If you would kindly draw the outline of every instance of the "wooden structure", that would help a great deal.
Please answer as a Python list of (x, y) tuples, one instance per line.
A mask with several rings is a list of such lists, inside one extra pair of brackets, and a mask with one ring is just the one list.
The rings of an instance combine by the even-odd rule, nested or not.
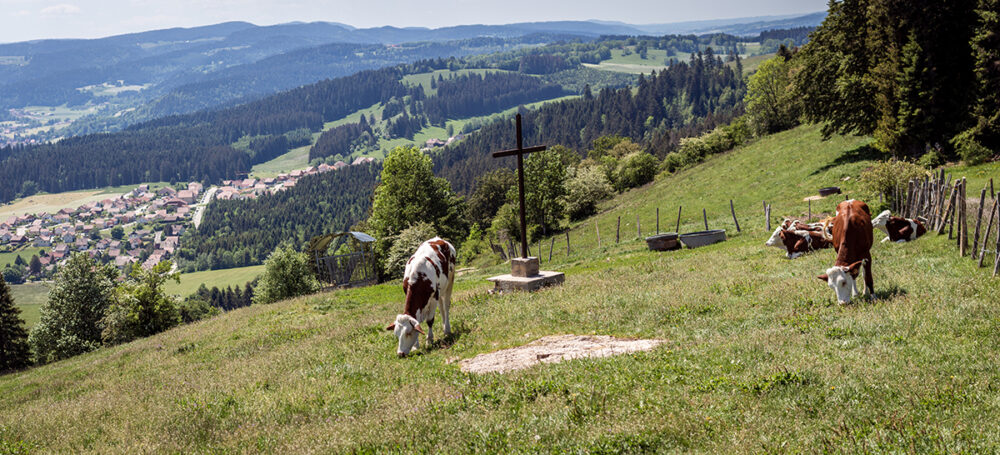
[[(365, 286), (375, 284), (377, 280), (373, 247), (376, 239), (365, 233), (352, 231), (347, 231), (315, 237), (311, 240), (306, 252), (312, 258), (317, 278), (322, 282), (335, 287), (346, 287)], [(330, 255), (326, 253), (331, 245), (341, 238), (347, 240), (337, 248), (343, 249), (346, 245), (347, 252)]]

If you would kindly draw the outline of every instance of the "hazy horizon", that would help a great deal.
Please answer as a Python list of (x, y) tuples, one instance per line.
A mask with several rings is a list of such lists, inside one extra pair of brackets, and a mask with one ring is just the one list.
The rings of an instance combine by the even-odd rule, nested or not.
[(791, 1), (787, 0), (763, 0), (748, 2), (736, 0), (709, 0), (695, 5), (682, 1), (628, 0), (610, 7), (606, 2), (561, 0), (549, 2), (517, 0), (502, 3), (464, 0), (445, 0), (418, 3), (401, 0), (388, 0), (366, 3), (366, 8), (357, 7), (357, 3), (325, 2), (314, 0), (294, 0), (279, 2), (271, 0), (223, 0), (207, 3), (195, 0), (160, 1), (152, 0), (0, 0), (0, 17), (5, 26), (0, 29), (0, 44), (45, 39), (87, 39), (175, 27), (195, 27), (240, 20), (262, 26), (293, 22), (337, 22), (360, 28), (385, 26), (438, 28), (456, 25), (559, 21), (612, 21), (638, 25), (765, 16), (806, 14), (826, 10), (826, 0)]

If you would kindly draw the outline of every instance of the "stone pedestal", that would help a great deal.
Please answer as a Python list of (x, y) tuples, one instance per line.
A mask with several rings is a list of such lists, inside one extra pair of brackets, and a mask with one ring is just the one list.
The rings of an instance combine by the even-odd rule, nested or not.
[(528, 277), (540, 274), (539, 273), (539, 259), (536, 257), (529, 257), (527, 258), (515, 258), (511, 259), (511, 275), (515, 277)]
[(533, 291), (543, 287), (561, 284), (565, 278), (564, 273), (551, 271), (540, 271), (538, 257), (530, 257), (526, 258), (512, 258), (511, 263), (511, 274), (496, 276), (487, 279), (495, 284), (495, 291), (501, 292), (520, 291)]

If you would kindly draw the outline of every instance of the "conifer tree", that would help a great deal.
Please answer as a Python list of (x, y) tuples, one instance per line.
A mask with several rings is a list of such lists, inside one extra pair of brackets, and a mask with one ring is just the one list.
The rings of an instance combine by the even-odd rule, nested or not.
[(28, 342), (28, 334), (24, 326), (24, 321), (19, 317), (20, 309), (15, 306), (8, 286), (0, 275), (0, 374), (8, 371), (20, 369), (30, 365), (30, 352)]

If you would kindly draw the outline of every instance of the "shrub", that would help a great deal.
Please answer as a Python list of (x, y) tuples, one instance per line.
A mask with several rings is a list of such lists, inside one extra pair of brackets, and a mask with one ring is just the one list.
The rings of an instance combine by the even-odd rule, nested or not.
[(320, 285), (312, 273), (309, 261), (305, 254), (297, 252), (293, 248), (279, 246), (269, 256), (265, 262), (265, 271), (261, 277), (253, 298), (253, 304), (266, 304), (289, 298), (312, 293), (319, 289)]
[(630, 154), (619, 160), (615, 173), (615, 186), (618, 191), (622, 191), (643, 185), (653, 180), (657, 172), (658, 160), (647, 152), (639, 151)]
[(30, 330), (29, 339), (37, 363), (45, 363), (63, 359), (94, 350), (100, 347), (105, 312), (112, 302), (115, 287), (114, 282), (120, 273), (112, 266), (100, 266), (86, 254), (78, 253), (71, 256), (66, 265), (61, 268), (55, 279), (55, 286), (50, 292), (47, 302), (41, 307), (41, 320)]
[(747, 142), (751, 136), (745, 117), (739, 117), (729, 125), (719, 127), (698, 137), (685, 138), (681, 139), (679, 149), (675, 152), (667, 154), (660, 166), (660, 171), (673, 172), (698, 163), (704, 160), (707, 156), (724, 152), (732, 149)]
[(571, 220), (579, 220), (594, 214), (598, 203), (612, 196), (613, 188), (602, 170), (597, 165), (573, 170), (566, 183), (567, 197), (566, 209)]
[(423, 242), (429, 239), (433, 238), (437, 235), (433, 226), (425, 222), (418, 222), (402, 231), (397, 237), (389, 250), (386, 260), (386, 278), (391, 279), (401, 279), (404, 273), (406, 263), (412, 255)]
[(860, 191), (869, 197), (876, 197), (880, 194), (891, 195), (894, 188), (907, 185), (908, 181), (912, 179), (922, 178), (928, 175), (927, 169), (915, 164), (894, 159), (879, 162), (863, 171), (859, 178)]
[(208, 301), (196, 295), (188, 297), (178, 305), (178, 309), (182, 322), (186, 324), (215, 316), (221, 313), (220, 309), (211, 305)]
[(138, 264), (134, 265), (129, 275), (115, 290), (114, 301), (107, 309), (103, 321), (102, 340), (108, 344), (117, 344), (156, 334), (180, 324), (181, 318), (177, 303), (173, 297), (166, 294), (162, 285), (169, 279), (179, 282), (179, 275), (168, 273), (173, 264), (169, 261), (164, 261), (147, 271)]
[(971, 165), (982, 164), (992, 159), (995, 154), (977, 141), (972, 130), (967, 130), (955, 136), (950, 142), (955, 148), (958, 154), (966, 164)]

